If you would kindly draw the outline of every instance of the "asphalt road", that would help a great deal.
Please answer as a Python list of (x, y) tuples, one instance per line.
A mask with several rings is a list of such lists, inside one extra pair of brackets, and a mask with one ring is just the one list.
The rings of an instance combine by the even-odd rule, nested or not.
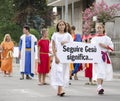
[[(20, 76), (19, 71), (19, 64), (15, 64), (14, 62), (13, 67), (13, 72), (12, 77), (4, 77), (2, 73), (0, 73), (0, 101), (62, 101), (60, 100), (65, 101), (120, 101), (120, 79), (116, 79), (116, 78), (111, 81), (107, 82), (106, 80), (104, 83), (105, 94), (103, 95), (98, 95), (96, 91), (96, 87), (98, 86), (89, 85), (85, 85), (85, 84), (87, 81), (86, 77), (85, 79), (83, 73), (84, 72), (79, 72), (79, 76), (78, 74), (79, 80), (72, 80), (70, 81), (72, 85), (65, 89), (66, 94), (65, 97), (60, 97), (56, 95), (56, 90), (54, 89), (49, 85), (39, 86), (38, 84), (38, 80), (37, 75), (31, 80), (19, 80)], [(49, 83), (50, 83), (49, 76), (48, 74), (47, 81)]]

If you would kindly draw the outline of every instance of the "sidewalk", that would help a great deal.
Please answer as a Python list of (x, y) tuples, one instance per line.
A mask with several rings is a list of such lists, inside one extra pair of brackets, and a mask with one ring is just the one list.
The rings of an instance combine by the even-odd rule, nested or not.
[(113, 72), (113, 78), (118, 79), (120, 79), (120, 72)]

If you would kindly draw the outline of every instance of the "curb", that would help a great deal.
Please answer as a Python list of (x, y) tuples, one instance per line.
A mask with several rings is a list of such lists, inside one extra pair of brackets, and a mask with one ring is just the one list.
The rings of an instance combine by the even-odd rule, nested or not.
[(113, 78), (118, 79), (120, 79), (120, 73), (114, 73), (113, 76)]

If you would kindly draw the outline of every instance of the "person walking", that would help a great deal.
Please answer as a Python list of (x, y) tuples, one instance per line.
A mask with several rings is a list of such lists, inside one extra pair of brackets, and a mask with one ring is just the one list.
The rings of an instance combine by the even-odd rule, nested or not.
[(11, 37), (10, 34), (6, 34), (2, 43), (1, 44), (2, 49), (1, 56), (1, 70), (3, 71), (4, 75), (4, 76), (8, 76), (6, 75), (11, 76), (12, 71), (12, 67), (13, 53), (14, 44), (12, 40), (11, 41)]
[[(86, 78), (88, 78), (88, 82), (85, 83), (85, 85), (96, 85), (95, 81), (92, 80), (93, 74), (93, 70), (94, 66), (93, 68), (94, 64), (92, 63), (82, 63), (82, 65), (84, 72)], [(90, 41), (91, 37), (88, 37), (88, 38), (81, 40), (86, 43), (90, 43)]]
[(65, 22), (61, 20), (61, 21), (58, 22), (56, 28), (56, 32), (52, 35), (51, 42), (52, 40), (52, 45), (53, 55), (54, 55), (52, 64), (51, 69), (51, 85), (55, 88), (57, 88), (57, 95), (60, 96), (64, 96), (65, 94), (64, 90), (63, 89), (63, 88), (68, 86), (69, 84), (69, 63), (61, 63), (59, 58), (61, 57), (58, 57), (58, 51), (60, 48), (61, 47), (66, 43), (73, 42), (72, 36), (67, 32), (66, 28), (66, 24)]
[(110, 37), (107, 36), (105, 32), (105, 28), (103, 24), (101, 23), (97, 23), (96, 26), (96, 36), (91, 39), (91, 43), (98, 45), (99, 49), (100, 47), (101, 53), (101, 57), (98, 57), (102, 59), (101, 60), (99, 63), (95, 63), (94, 65), (93, 72), (93, 80), (96, 80), (97, 78), (97, 85), (98, 83), (97, 89), (97, 93), (100, 94), (104, 94), (103, 83), (104, 80), (111, 80), (113, 76), (113, 71), (111, 62), (108, 52), (111, 51), (109, 52), (113, 51), (113, 42), (112, 42)]
[[(72, 75), (71, 77), (72, 73), (73, 69), (74, 71), (74, 67), (73, 63), (70, 63), (69, 66), (70, 70), (69, 68), (69, 74), (70, 72), (69, 76), (70, 74), (69, 79), (72, 80)], [(71, 34), (71, 27), (69, 23), (66, 23), (66, 29), (69, 34)], [(71, 82), (69, 82), (69, 85), (71, 85)]]
[(46, 85), (47, 84), (46, 81), (46, 74), (49, 73), (50, 68), (50, 64), (49, 51), (49, 44), (50, 42), (48, 38), (48, 33), (47, 29), (43, 28), (45, 29), (42, 29), (41, 34), (42, 34), (42, 38), (38, 41), (38, 71), (39, 85)]
[[(82, 70), (82, 64), (80, 63), (73, 63), (74, 69), (71, 74), (70, 77), (71, 80), (73, 75), (74, 76), (74, 80), (78, 80), (78, 79), (77, 75), (78, 71)], [(82, 42), (82, 39), (80, 34), (75, 32), (76, 28), (77, 27), (73, 26), (71, 28), (71, 33), (72, 37), (75, 42)]]
[(26, 79), (31, 79), (33, 78), (30, 78), (34, 76), (35, 62), (35, 47), (37, 40), (35, 36), (29, 33), (31, 32), (29, 32), (30, 30), (29, 26), (25, 25), (23, 28), (23, 33), (24, 33), (20, 38), (19, 47), (19, 51), (20, 65), (20, 72), (22, 76), (20, 79), (21, 80), (25, 79), (24, 78), (24, 74), (26, 75)]

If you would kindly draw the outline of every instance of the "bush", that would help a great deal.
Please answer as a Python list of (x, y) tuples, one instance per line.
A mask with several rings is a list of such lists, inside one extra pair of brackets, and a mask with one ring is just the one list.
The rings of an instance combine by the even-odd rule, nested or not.
[[(22, 35), (22, 32), (21, 32), (22, 30), (22, 28), (20, 26), (13, 23), (9, 23), (2, 26), (0, 26), (0, 42), (3, 41), (3, 38), (4, 38), (5, 34), (10, 34), (12, 39), (15, 43), (18, 43), (21, 35)], [(21, 32), (21, 33), (20, 32)]]
[(40, 37), (40, 33), (36, 30), (32, 28), (31, 27), (30, 32), (31, 34), (35, 35), (38, 40)]
[(48, 36), (50, 40), (52, 35), (55, 31), (55, 28), (56, 27), (52, 26), (48, 28), (48, 31), (49, 35)]

